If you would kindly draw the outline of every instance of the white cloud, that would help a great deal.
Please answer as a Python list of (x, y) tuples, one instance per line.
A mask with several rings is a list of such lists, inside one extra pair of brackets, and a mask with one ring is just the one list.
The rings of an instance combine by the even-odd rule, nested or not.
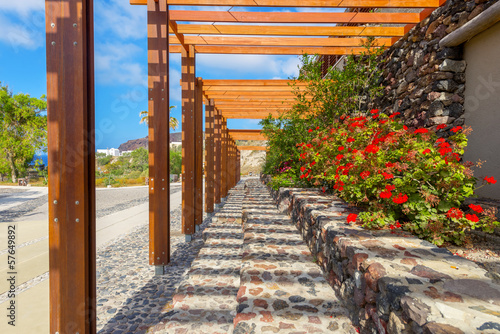
[(110, 32), (117, 37), (124, 39), (130, 38), (135, 39), (143, 38), (147, 36), (147, 20), (146, 16), (147, 12), (145, 6), (133, 6), (126, 0), (96, 0), (94, 9), (95, 17), (95, 30), (99, 33), (108, 33)]
[(32, 24), (32, 22), (20, 23), (20, 24), (12, 21), (5, 16), (0, 15), (0, 41), (8, 45), (9, 45), (17, 51), (18, 48), (31, 49), (36, 49), (45, 43), (45, 36), (43, 26), (41, 31), (37, 29), (36, 25)]
[(147, 86), (147, 74), (143, 66), (136, 61), (135, 57), (144, 51), (139, 47), (133, 44), (111, 43), (105, 44), (96, 44), (95, 64), (96, 80), (98, 83), (111, 85), (112, 84), (140, 85)]
[(11, 11), (25, 15), (33, 11), (43, 11), (45, 7), (45, 0), (26, 0), (20, 1), (4, 0), (0, 0), (0, 11), (5, 12)]

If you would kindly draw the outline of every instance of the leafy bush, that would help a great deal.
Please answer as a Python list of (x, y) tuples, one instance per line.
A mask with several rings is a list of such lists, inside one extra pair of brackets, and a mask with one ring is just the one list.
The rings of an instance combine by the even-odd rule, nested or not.
[[(467, 144), (466, 134), (461, 127), (456, 127), (451, 130), (456, 133), (446, 140), (423, 128), (411, 131), (392, 115), (379, 114), (377, 110), (372, 110), (370, 114), (356, 117), (343, 116), (341, 122), (328, 129), (321, 128), (309, 129), (307, 133), (314, 133), (314, 139), (307, 143), (297, 143), (300, 150), (300, 178), (309, 182), (315, 186), (321, 186), (323, 190), (332, 189), (339, 197), (364, 209), (359, 218), (367, 228), (401, 227), (440, 246), (443, 242), (463, 243), (465, 231), (476, 228), (491, 233), (495, 227), (500, 225), (495, 220), (494, 212), (484, 210), (479, 206), (471, 206), (472, 212), (466, 215), (459, 208), (464, 199), (473, 196), (476, 182), (471, 169), (472, 163), (460, 164), (460, 158)], [(483, 183), (495, 183), (495, 179), (487, 178)]]

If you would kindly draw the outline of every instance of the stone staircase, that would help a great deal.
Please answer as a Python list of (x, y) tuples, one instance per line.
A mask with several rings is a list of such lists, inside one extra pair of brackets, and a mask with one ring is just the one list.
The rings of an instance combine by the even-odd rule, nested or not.
[(356, 333), (344, 309), (323, 276), (321, 269), (316, 265), (308, 248), (288, 216), (279, 214), (267, 188), (255, 179), (241, 182), (230, 191), (226, 202), (203, 233), (204, 244), (185, 279), (179, 287), (173, 299), (173, 308), (166, 320), (164, 333)]

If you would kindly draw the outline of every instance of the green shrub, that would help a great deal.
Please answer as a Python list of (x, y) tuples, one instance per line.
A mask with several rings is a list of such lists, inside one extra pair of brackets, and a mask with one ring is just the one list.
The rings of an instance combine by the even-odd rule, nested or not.
[[(471, 207), (473, 212), (465, 214), (459, 208), (464, 199), (473, 196), (476, 182), (471, 169), (472, 163), (461, 163), (460, 158), (467, 144), (466, 135), (461, 127), (456, 127), (451, 130), (456, 133), (446, 140), (423, 128), (411, 131), (404, 126), (401, 121), (394, 119), (395, 114), (389, 117), (373, 109), (369, 115), (356, 117), (345, 116), (342, 121), (327, 129), (318, 127), (307, 131), (316, 135), (311, 142), (297, 144), (301, 151), (300, 158), (300, 178), (315, 186), (322, 187), (324, 191), (331, 189), (341, 198), (364, 209), (359, 218), (367, 228), (400, 227), (438, 245), (448, 242), (463, 244), (465, 231), (478, 228), (491, 233), (495, 226), (499, 226), (492, 211), (485, 212), (481, 207)], [(494, 179), (488, 178), (483, 183), (496, 183)]]

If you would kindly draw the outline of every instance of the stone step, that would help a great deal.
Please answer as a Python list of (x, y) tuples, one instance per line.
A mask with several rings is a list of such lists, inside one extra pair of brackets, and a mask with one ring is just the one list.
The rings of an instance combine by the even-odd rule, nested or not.
[(257, 182), (247, 181), (245, 189), (246, 197), (243, 203), (243, 230), (244, 234), (240, 283), (237, 299), (238, 304), (237, 313), (234, 322), (234, 333), (315, 333), (357, 333), (347, 316), (347, 312), (324, 277), (321, 270), (316, 264), (308, 248), (288, 216), (279, 214), (266, 188)]
[(243, 192), (242, 185), (230, 191), (223, 207), (212, 218), (211, 222), (202, 233), (204, 244), (193, 263), (186, 277), (179, 286), (174, 296), (172, 309), (165, 320), (165, 328), (161, 333), (233, 333), (233, 321), (236, 314), (236, 298), (240, 283), (241, 253), (243, 238), (241, 223)]

